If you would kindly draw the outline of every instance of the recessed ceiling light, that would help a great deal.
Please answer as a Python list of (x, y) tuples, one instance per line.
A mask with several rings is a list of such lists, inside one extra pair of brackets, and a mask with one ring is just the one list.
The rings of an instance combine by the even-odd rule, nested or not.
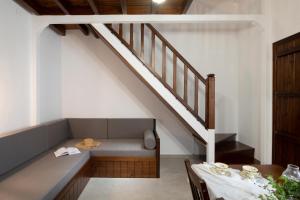
[(160, 4), (166, 1), (164, 0), (153, 0), (154, 3)]

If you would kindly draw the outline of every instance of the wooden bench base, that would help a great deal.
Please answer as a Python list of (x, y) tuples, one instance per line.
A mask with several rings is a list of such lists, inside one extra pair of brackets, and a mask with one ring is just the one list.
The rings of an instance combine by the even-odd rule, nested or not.
[(99, 177), (120, 178), (155, 178), (159, 176), (157, 172), (157, 165), (155, 157), (94, 157), (91, 159), (92, 163), (92, 167), (93, 177)]
[(121, 178), (159, 178), (159, 162), (157, 162), (156, 157), (92, 157), (80, 170), (71, 180), (67, 185), (58, 195), (54, 200), (76, 200), (84, 189), (89, 181), (90, 177), (98, 177)]

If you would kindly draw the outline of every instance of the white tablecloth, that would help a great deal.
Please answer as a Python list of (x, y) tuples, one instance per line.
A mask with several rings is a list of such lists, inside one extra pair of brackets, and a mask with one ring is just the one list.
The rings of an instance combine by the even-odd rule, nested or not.
[(196, 174), (204, 180), (205, 180), (208, 190), (211, 199), (215, 200), (214, 199), (222, 197), (226, 200), (257, 200), (260, 194), (268, 194), (268, 191), (263, 188), (258, 186), (259, 185), (254, 184), (254, 181), (248, 180), (243, 180), (239, 174), (239, 170), (230, 169), (232, 176), (228, 177), (223, 175), (217, 175), (213, 173), (209, 170), (209, 164), (193, 164), (192, 168)]

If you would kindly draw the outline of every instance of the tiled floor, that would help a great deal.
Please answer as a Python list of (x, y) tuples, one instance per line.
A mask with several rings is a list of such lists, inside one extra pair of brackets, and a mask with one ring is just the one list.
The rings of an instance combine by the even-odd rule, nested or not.
[(188, 182), (184, 164), (184, 159), (174, 158), (162, 158), (161, 161), (161, 178), (157, 179), (124, 179), (116, 178), (118, 179), (102, 178), (92, 178), (78, 200), (192, 200), (192, 197)]

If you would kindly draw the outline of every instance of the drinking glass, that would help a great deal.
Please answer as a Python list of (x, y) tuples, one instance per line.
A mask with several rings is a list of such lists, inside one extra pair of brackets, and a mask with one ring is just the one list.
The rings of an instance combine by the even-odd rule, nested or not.
[(287, 168), (283, 173), (282, 175), (288, 178), (289, 179), (297, 181), (300, 181), (300, 175), (299, 166), (294, 165), (292, 164), (288, 164)]

